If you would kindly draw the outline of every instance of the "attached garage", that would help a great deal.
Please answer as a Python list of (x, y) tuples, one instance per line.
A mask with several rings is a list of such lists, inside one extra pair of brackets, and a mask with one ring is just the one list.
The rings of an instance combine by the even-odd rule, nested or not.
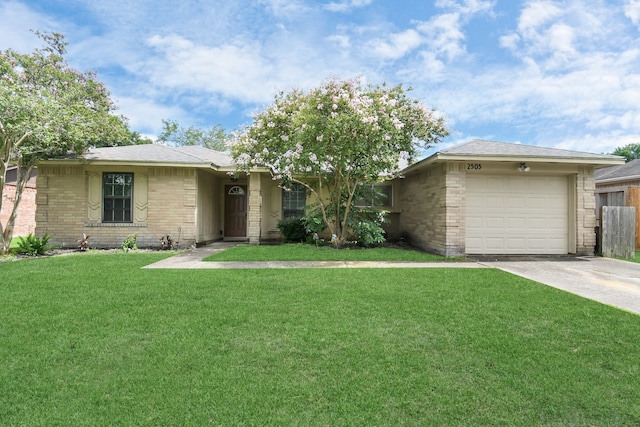
[(467, 254), (567, 254), (569, 250), (569, 201), (567, 176), (548, 176), (468, 175), (466, 182), (466, 212), (465, 245)]
[(481, 140), (474, 140), (438, 152), (404, 170), (393, 188), (398, 194), (399, 232), (418, 247), (447, 256), (457, 256), (486, 254), (507, 255), (570, 254), (593, 255), (596, 240), (595, 193), (594, 169), (624, 163), (624, 159), (616, 156)]

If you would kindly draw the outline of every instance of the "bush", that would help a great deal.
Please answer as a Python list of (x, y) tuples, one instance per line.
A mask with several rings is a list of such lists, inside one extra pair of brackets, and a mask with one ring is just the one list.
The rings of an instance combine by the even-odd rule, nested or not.
[(160, 250), (173, 250), (174, 244), (174, 242), (172, 238), (168, 235), (166, 235), (166, 239), (164, 235), (159, 239), (160, 243)]
[(126, 237), (123, 242), (122, 247), (125, 252), (127, 252), (131, 250), (137, 250), (137, 234), (133, 234)]
[(306, 240), (307, 232), (305, 224), (303, 218), (297, 217), (290, 218), (284, 218), (278, 222), (278, 228), (282, 234), (284, 242), (303, 242)]
[(48, 234), (41, 238), (37, 238), (32, 234), (27, 235), (29, 236), (23, 237), (19, 237), (16, 252), (20, 254), (25, 254), (29, 256), (35, 256), (44, 255), (45, 252), (51, 248), (47, 245), (50, 239), (50, 235)]
[(381, 225), (387, 222), (386, 216), (387, 212), (383, 210), (369, 209), (364, 209), (354, 212), (354, 224), (350, 224), (358, 244), (365, 246), (370, 246), (383, 243), (386, 241), (385, 232)]
[(366, 246), (370, 246), (382, 243), (386, 241), (384, 229), (379, 225), (372, 221), (364, 221), (359, 223), (356, 227), (354, 231), (359, 244)]

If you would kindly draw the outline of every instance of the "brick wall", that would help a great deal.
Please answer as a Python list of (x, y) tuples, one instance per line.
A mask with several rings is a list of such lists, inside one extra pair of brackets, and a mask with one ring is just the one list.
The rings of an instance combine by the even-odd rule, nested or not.
[(458, 256), (464, 252), (464, 217), (465, 213), (464, 194), (464, 180), (465, 176), (459, 164), (455, 163), (436, 165), (428, 169), (406, 176), (401, 182), (399, 190), (401, 211), (399, 228), (401, 233), (408, 236), (412, 244), (423, 249), (447, 256)]
[[(128, 235), (137, 234), (138, 247), (158, 247), (160, 237), (168, 234), (182, 247), (193, 245), (196, 241), (196, 171), (172, 168), (132, 168), (116, 170), (112, 168), (91, 168), (85, 171), (81, 166), (40, 166), (37, 182), (37, 196), (36, 231), (38, 235), (48, 233), (52, 236), (51, 244), (74, 248), (84, 232), (90, 236), (90, 247), (119, 247)], [(98, 174), (99, 177), (104, 172), (134, 172), (134, 222), (125, 224), (104, 224), (95, 217), (95, 200), (101, 200), (95, 193), (101, 191), (100, 181), (93, 178)]]
[[(36, 224), (35, 218), (36, 208), (36, 188), (26, 187), (23, 192), (14, 226), (13, 236), (24, 236), (35, 232)], [(0, 210), (0, 222), (5, 229), (14, 206), (16, 186), (11, 184), (6, 184), (3, 193), (2, 207)]]
[(446, 171), (443, 164), (431, 169), (408, 175), (402, 180), (400, 188), (400, 199), (402, 211), (400, 215), (400, 232), (408, 236), (411, 244), (424, 249), (438, 253), (445, 253), (446, 241), (446, 232), (445, 228), (446, 206), (445, 202), (446, 198), (445, 179)]

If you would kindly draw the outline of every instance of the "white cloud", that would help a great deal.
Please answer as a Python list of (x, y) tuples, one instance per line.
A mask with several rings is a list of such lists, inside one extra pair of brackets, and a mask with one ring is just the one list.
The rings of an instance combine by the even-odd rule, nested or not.
[(37, 30), (45, 32), (61, 31), (62, 25), (54, 21), (46, 16), (33, 11), (19, 2), (9, 1), (0, 5), (0, 23), (0, 50), (4, 50), (10, 48), (20, 52), (29, 52), (44, 45), (42, 41), (33, 33), (29, 30)]
[(491, 1), (483, 0), (437, 0), (435, 3), (436, 7), (450, 9), (469, 16), (484, 13), (491, 12), (496, 3), (496, 0), (489, 0)]
[(277, 75), (269, 61), (261, 56), (262, 51), (259, 45), (253, 42), (242, 42), (211, 47), (197, 45), (191, 41), (176, 35), (169, 36), (153, 36), (147, 42), (162, 55), (152, 61), (147, 72), (152, 82), (158, 85), (179, 90), (196, 90), (204, 92), (219, 93), (227, 97), (251, 103), (268, 101), (273, 93), (273, 81), (271, 76)]
[(353, 9), (367, 6), (371, 4), (374, 0), (346, 0), (339, 2), (331, 2), (325, 5), (324, 9), (331, 12), (337, 12), (342, 13), (347, 12)]
[(159, 135), (162, 129), (162, 119), (167, 119), (176, 120), (182, 122), (188, 119), (189, 114), (177, 106), (167, 106), (144, 97), (130, 97), (126, 96), (120, 97), (116, 95), (114, 98), (119, 109), (117, 114), (121, 114), (129, 119), (129, 125), (131, 129), (146, 129), (149, 134), (155, 134), (154, 139)]
[(422, 44), (422, 36), (416, 31), (412, 29), (407, 30), (399, 33), (390, 34), (387, 40), (374, 40), (369, 43), (369, 48), (375, 56), (385, 59), (397, 59), (402, 57)]
[(437, 16), (428, 22), (420, 23), (417, 28), (423, 34), (425, 39), (431, 50), (441, 57), (444, 57), (450, 61), (466, 52), (466, 48), (464, 44), (465, 35), (462, 29), (461, 17), (459, 13), (448, 13)]
[(636, 25), (640, 26), (640, 0), (626, 0), (624, 7), (625, 15)]
[(259, 0), (259, 3), (265, 5), (275, 16), (280, 17), (289, 17), (299, 15), (304, 12), (308, 10), (308, 8), (303, 1), (297, 0)]

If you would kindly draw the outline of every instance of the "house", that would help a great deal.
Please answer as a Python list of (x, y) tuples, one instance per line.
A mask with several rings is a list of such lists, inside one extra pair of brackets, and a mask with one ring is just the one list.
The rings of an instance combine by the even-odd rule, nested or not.
[[(24, 189), (15, 221), (13, 235), (16, 236), (24, 236), (35, 232), (36, 224), (36, 169), (31, 172), (31, 176)], [(4, 231), (14, 206), (16, 191), (17, 176), (18, 168), (15, 166), (9, 166), (6, 172), (6, 179), (3, 194), (2, 206), (0, 210), (0, 221)]]
[[(127, 235), (137, 234), (139, 246), (156, 246), (159, 238), (168, 234), (183, 247), (222, 239), (247, 241), (255, 244), (280, 238), (277, 224), (281, 218), (303, 213), (308, 200), (303, 186), (284, 191), (265, 169), (236, 175), (232, 159), (226, 154), (199, 147), (173, 147), (151, 144), (93, 149), (79, 159), (48, 160), (40, 164), (37, 185), (37, 234), (50, 233), (52, 243), (72, 245), (84, 233), (91, 235), (91, 247), (118, 247)], [(620, 157), (488, 141), (474, 141), (440, 151), (405, 169), (397, 179), (381, 184), (380, 189), (389, 196), (385, 208), (390, 211), (391, 223), (388, 227), (389, 236), (406, 236), (418, 247), (449, 256), (468, 254), (592, 254), (595, 242), (594, 168), (623, 163)]]
[(596, 195), (596, 216), (598, 220), (601, 206), (632, 206), (636, 208), (636, 247), (640, 247), (640, 159), (636, 159), (622, 165), (615, 166), (599, 169), (595, 171)]

